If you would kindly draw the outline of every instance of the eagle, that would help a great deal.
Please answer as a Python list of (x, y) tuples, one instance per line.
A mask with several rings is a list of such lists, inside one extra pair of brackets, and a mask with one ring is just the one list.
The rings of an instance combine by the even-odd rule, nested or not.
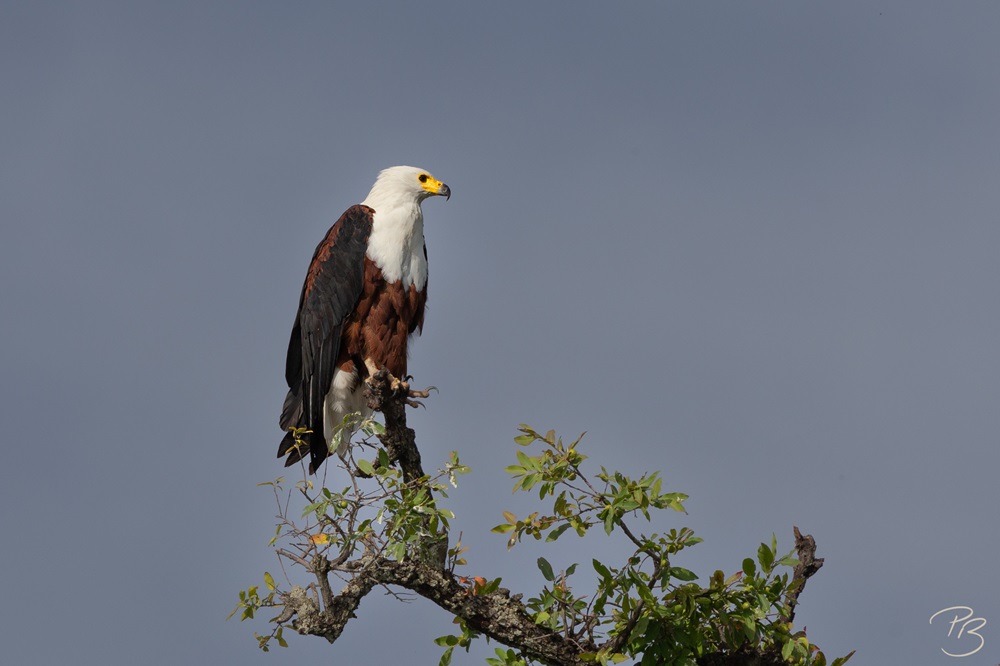
[[(355, 428), (344, 425), (346, 416), (355, 412), (370, 415), (363, 393), (363, 381), (383, 368), (396, 378), (407, 378), (407, 344), (412, 333), (422, 331), (427, 293), (427, 260), (421, 203), (432, 195), (450, 198), (450, 188), (423, 169), (398, 165), (381, 171), (365, 200), (347, 209), (318, 245), (308, 268), (288, 344), (285, 373), (288, 388), (279, 423), (286, 433), (279, 446), (278, 458), (286, 456), (286, 468), (310, 454), (309, 473), (314, 474), (333, 449), (343, 458)], [(414, 390), (410, 395), (426, 395)]]

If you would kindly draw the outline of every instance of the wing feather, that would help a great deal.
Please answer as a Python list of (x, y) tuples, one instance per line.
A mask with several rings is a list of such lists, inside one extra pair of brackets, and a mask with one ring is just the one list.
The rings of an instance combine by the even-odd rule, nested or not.
[[(280, 424), (282, 429), (307, 428), (313, 432), (309, 439), (314, 469), (327, 456), (328, 446), (324, 436), (324, 400), (330, 388), (340, 348), (342, 330), (345, 321), (355, 309), (362, 292), (364, 276), (364, 259), (372, 226), (372, 209), (359, 205), (349, 208), (331, 228), (315, 251), (308, 270), (288, 346), (285, 375), (289, 391), (283, 406)], [(289, 453), (286, 465), (296, 463), (306, 452), (290, 445), (294, 441), (286, 434), (279, 449), (279, 457)]]

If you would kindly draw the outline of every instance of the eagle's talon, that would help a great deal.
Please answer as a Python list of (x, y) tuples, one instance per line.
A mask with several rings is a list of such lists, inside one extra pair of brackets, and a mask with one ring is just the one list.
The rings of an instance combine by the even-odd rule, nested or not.
[(438, 392), (438, 388), (434, 386), (430, 386), (422, 390), (410, 389), (407, 395), (411, 398), (426, 398), (430, 397), (430, 391)]
[(418, 407), (425, 408), (425, 405), (421, 402), (417, 400), (406, 398), (405, 401), (406, 404), (411, 407)]

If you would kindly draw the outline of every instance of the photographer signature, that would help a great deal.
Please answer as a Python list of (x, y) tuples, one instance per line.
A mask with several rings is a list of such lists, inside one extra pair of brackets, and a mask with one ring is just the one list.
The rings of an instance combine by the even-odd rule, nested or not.
[(953, 606), (941, 610), (933, 614), (928, 621), (932, 625), (937, 617), (955, 611), (954, 618), (948, 623), (949, 627), (947, 637), (963, 641), (963, 647), (971, 647), (975, 644), (975, 648), (963, 653), (951, 653), (941, 647), (942, 652), (951, 657), (966, 657), (977, 653), (985, 644), (985, 640), (978, 632), (988, 623), (985, 618), (973, 617), (974, 612), (971, 607), (963, 606)]

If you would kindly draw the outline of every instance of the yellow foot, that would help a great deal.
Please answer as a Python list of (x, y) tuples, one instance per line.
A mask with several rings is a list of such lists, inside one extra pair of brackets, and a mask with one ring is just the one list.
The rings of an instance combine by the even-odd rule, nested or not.
[(438, 388), (434, 386), (430, 386), (422, 390), (410, 389), (408, 392), (408, 396), (411, 398), (429, 398), (431, 390), (432, 391), (438, 392)]
[(412, 407), (424, 407), (423, 403), (414, 398), (426, 398), (430, 396), (430, 391), (437, 391), (436, 387), (432, 386), (422, 390), (411, 389), (407, 381), (392, 377), (391, 382), (391, 387), (394, 392), (403, 392), (407, 396), (405, 400), (406, 404)]
[[(385, 371), (389, 384), (390, 391), (395, 394), (403, 393), (406, 397), (405, 400), (406, 404), (412, 407), (423, 407), (423, 404), (414, 398), (428, 398), (431, 391), (437, 391), (437, 387), (431, 386), (423, 390), (411, 389), (409, 383), (405, 380), (410, 378), (409, 376), (405, 379), (401, 379), (394, 376), (386, 370)], [(369, 371), (369, 377), (365, 382), (371, 382), (371, 377), (378, 373), (383, 371), (371, 359), (366, 359), (366, 365)]]

